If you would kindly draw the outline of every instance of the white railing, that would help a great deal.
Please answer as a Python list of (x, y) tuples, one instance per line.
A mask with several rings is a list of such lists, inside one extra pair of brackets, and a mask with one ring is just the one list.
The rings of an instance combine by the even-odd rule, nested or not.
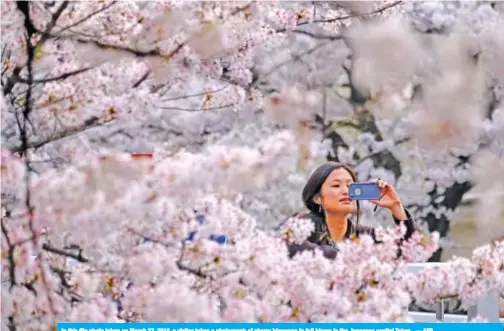
[[(467, 315), (451, 314), (444, 314), (445, 309), (444, 302), (437, 303), (435, 313), (416, 312), (410, 311), (409, 316), (416, 322), (461, 322), (468, 321), (477, 316), (484, 318), (490, 322), (504, 322), (504, 318), (499, 318), (500, 297), (498, 293), (491, 293), (480, 299), (476, 305), (469, 307)], [(447, 263), (416, 263), (408, 264), (408, 272), (417, 272), (430, 267), (441, 267)]]

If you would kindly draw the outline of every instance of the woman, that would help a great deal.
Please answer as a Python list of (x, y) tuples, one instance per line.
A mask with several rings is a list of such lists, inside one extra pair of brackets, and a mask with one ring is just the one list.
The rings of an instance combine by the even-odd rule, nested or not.
[[(357, 181), (355, 174), (348, 166), (334, 162), (329, 162), (318, 167), (311, 176), (303, 189), (302, 196), (304, 204), (309, 211), (296, 217), (308, 217), (312, 219), (315, 225), (315, 230), (309, 238), (302, 245), (294, 244), (289, 245), (290, 257), (303, 250), (319, 248), (323, 251), (325, 256), (333, 259), (337, 253), (335, 243), (363, 233), (371, 235), (376, 242), (374, 229), (361, 226), (358, 223), (360, 211), (359, 201), (350, 201), (348, 189), (350, 184)], [(416, 226), (409, 213), (403, 208), (398, 194), (391, 185), (381, 180), (375, 181), (381, 189), (382, 196), (380, 200), (371, 200), (376, 206), (386, 208), (391, 211), (396, 225), (402, 223), (407, 227), (404, 239), (408, 240), (416, 230)], [(354, 224), (348, 217), (352, 213), (356, 213), (356, 219)]]

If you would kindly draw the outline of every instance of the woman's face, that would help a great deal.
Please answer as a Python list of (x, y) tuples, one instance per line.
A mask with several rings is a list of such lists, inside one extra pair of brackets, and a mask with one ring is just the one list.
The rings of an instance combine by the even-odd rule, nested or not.
[(326, 212), (331, 213), (348, 214), (353, 212), (356, 207), (356, 202), (349, 200), (349, 184), (353, 183), (352, 177), (346, 169), (342, 168), (337, 168), (326, 179), (321, 188), (321, 202), (323, 207)]

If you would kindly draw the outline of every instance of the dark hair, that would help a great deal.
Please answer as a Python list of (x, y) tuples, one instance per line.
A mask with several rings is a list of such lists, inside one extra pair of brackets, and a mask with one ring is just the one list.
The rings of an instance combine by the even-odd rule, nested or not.
[[(354, 172), (349, 166), (336, 162), (328, 162), (318, 167), (311, 175), (302, 191), (302, 198), (303, 202), (306, 207), (314, 217), (311, 218), (318, 222), (323, 222), (324, 224), (317, 224), (326, 228), (324, 211), (320, 211), (320, 207), (314, 200), (315, 197), (320, 194), (321, 188), (329, 175), (335, 170), (343, 168), (350, 174), (354, 182), (357, 182), (357, 178)], [(359, 201), (357, 201), (357, 215), (356, 224), (358, 228), (360, 207)]]

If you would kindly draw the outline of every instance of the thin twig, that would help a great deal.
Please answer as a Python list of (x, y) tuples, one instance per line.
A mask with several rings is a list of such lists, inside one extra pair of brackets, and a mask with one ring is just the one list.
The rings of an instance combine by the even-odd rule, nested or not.
[(49, 143), (57, 141), (75, 134), (77, 134), (112, 121), (114, 119), (110, 119), (102, 122), (101, 123), (97, 117), (92, 117), (81, 124), (76, 126), (71, 127), (63, 131), (59, 132), (48, 138), (32, 142), (28, 142), (25, 147), (23, 145), (11, 148), (9, 149), (13, 153), (18, 153), (24, 150), (24, 148), (30, 149), (34, 148), (36, 149), (41, 147)]
[(64, 80), (69, 77), (74, 76), (79, 74), (90, 70), (94, 68), (89, 67), (65, 73), (55, 77), (52, 77), (44, 79), (33, 79), (31, 80), (20, 77), (19, 76), (18, 81), (24, 83), (28, 84), (31, 83), (35, 84), (46, 83), (60, 80)]
[(5, 238), (8, 248), (8, 252), (7, 256), (9, 263), (9, 270), (10, 284), (10, 289), (12, 289), (16, 284), (15, 265), (14, 256), (14, 252), (15, 246), (11, 244), (10, 238), (2, 218), (1, 225), (1, 229), (2, 233)]
[(60, 33), (61, 33), (84, 22), (94, 16), (106, 10), (115, 4), (118, 1), (113, 1), (113, 2), (93, 12), (81, 19), (73, 23), (62, 28), (57, 32)]
[[(302, 56), (308, 55), (314, 52), (318, 49), (329, 44), (331, 42), (324, 42), (326, 43), (321, 43), (317, 45), (312, 48), (305, 51), (300, 54), (296, 55), (292, 55), (290, 59), (284, 61), (274, 66), (271, 70), (266, 73), (262, 75), (263, 78), (268, 76), (275, 72), (277, 70), (286, 65), (292, 61), (300, 60)], [(256, 84), (260, 81), (258, 79), (254, 85)]]
[(331, 23), (342, 20), (367, 16), (384, 12), (386, 10), (396, 6), (401, 3), (403, 2), (401, 1), (396, 1), (392, 3), (378, 9), (372, 11), (368, 13), (360, 14), (353, 14), (327, 19), (314, 20), (310, 22), (301, 22), (297, 24), (298, 26), (315, 23)]
[(220, 106), (211, 107), (205, 108), (197, 108), (191, 109), (191, 108), (171, 107), (160, 107), (161, 109), (168, 110), (174, 110), (192, 112), (207, 111), (223, 109), (234, 106), (236, 104), (234, 103), (229, 103), (231, 104), (227, 104)]
[(176, 100), (185, 99), (193, 97), (216, 93), (221, 91), (230, 86), (228, 85), (227, 85), (212, 91), (207, 91), (191, 94), (181, 96), (166, 98), (168, 99), (161, 99), (160, 101), (166, 102), (167, 101), (172, 101)]
[(315, 39), (322, 40), (328, 40), (332, 41), (337, 40), (341, 40), (342, 38), (342, 36), (338, 34), (339, 35), (331, 35), (319, 34), (306, 31), (302, 30), (299, 30), (295, 29), (297, 30), (292, 30), (293, 33), (302, 34), (309, 36)]
[(177, 267), (181, 270), (186, 271), (200, 278), (206, 279), (211, 278), (209, 275), (207, 275), (200, 270), (193, 269), (189, 267), (183, 265), (182, 261), (184, 256), (186, 244), (185, 241), (182, 241), (182, 246), (179, 258), (176, 263)]
[(42, 249), (43, 250), (62, 256), (68, 257), (80, 262), (84, 263), (88, 263), (89, 261), (88, 259), (82, 256), (82, 252), (80, 249), (78, 254), (70, 252), (54, 247), (47, 243), (42, 244)]
[(47, 24), (46, 29), (42, 32), (42, 36), (35, 47), (35, 48), (45, 43), (45, 42), (49, 37), (51, 32), (55, 25), (56, 25), (57, 21), (63, 12), (67, 7), (69, 3), (69, 1), (64, 1), (57, 10), (52, 16), (51, 21)]

